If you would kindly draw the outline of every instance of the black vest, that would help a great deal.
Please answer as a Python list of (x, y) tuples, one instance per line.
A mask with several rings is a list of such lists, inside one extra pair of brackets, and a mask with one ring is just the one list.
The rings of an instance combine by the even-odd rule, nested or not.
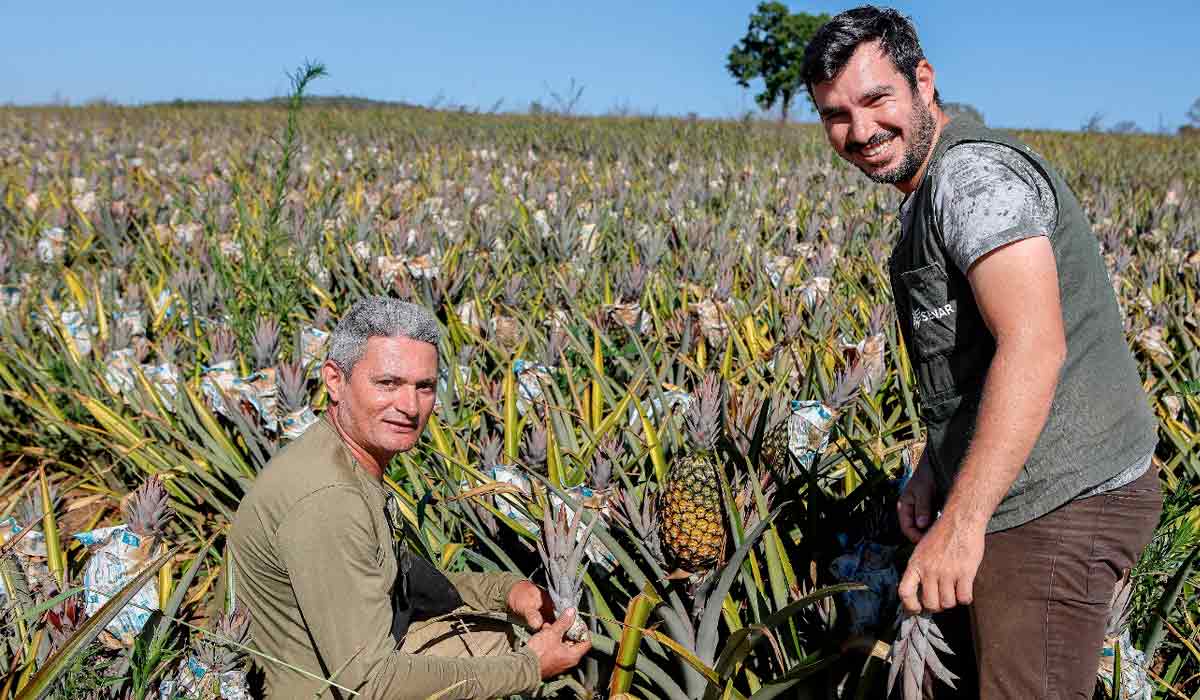
[[(1156, 421), (1141, 383), (1139, 371), (1125, 338), (1120, 311), (1095, 235), (1074, 194), (1056, 170), (1026, 145), (969, 120), (958, 119), (944, 127), (920, 186), (912, 193), (910, 218), (890, 258), (890, 278), (900, 329), (917, 379), (922, 418), (928, 431), (927, 453), (940, 490), (945, 495), (962, 461), (973, 432), (985, 377), (996, 348), (994, 339), (984, 322), (966, 277), (948, 257), (933, 210), (935, 174), (947, 149), (966, 142), (991, 142), (1009, 146), (1028, 159), (1053, 187), (1059, 217), (1050, 238), (1057, 266), (1067, 353), (1047, 421), (1015, 483), (989, 522), (988, 532), (1010, 528), (1041, 516), (1130, 467), (1153, 450), (1157, 442)], [(1012, 289), (1014, 303), (1019, 303), (1021, 289)]]

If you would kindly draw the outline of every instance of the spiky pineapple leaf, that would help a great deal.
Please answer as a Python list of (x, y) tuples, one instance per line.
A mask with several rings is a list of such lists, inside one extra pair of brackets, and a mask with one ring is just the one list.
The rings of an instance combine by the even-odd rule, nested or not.
[(921, 700), (927, 669), (937, 679), (953, 688), (958, 677), (946, 668), (938, 657), (939, 651), (950, 655), (954, 653), (945, 642), (943, 634), (929, 614), (911, 615), (905, 613), (902, 618), (897, 639), (893, 645), (889, 659), (892, 665), (888, 677), (888, 695), (891, 695), (898, 677), (903, 674), (903, 700)]

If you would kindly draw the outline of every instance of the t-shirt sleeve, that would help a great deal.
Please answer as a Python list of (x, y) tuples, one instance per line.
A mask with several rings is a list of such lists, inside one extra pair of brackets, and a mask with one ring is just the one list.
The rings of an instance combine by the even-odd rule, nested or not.
[(946, 152), (934, 180), (933, 204), (935, 218), (939, 225), (948, 256), (964, 274), (983, 255), (1011, 242), (1040, 235), (1051, 236), (1057, 220), (1057, 207), (1052, 190), (1046, 179), (1029, 160), (1008, 146), (988, 142), (958, 145)]

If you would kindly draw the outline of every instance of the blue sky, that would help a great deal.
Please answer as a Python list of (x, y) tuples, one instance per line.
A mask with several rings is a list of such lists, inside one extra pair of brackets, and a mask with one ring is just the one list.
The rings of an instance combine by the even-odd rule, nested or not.
[[(580, 110), (600, 114), (621, 106), (645, 113), (731, 117), (754, 107), (753, 92), (737, 87), (724, 68), (727, 52), (743, 33), (756, 1), (465, 2), (324, 2), (260, 0), (192, 2), (146, 1), (35, 3), (0, 0), (7, 35), (0, 47), (0, 103), (46, 103), (57, 96), (75, 103), (98, 97), (128, 103), (171, 99), (264, 97), (281, 94), (288, 84), (284, 73), (308, 57), (325, 62), (331, 75), (315, 86), (316, 93), (356, 95), (426, 104), (438, 101), (487, 109), (502, 98), (502, 111), (524, 110), (532, 99), (549, 100), (549, 91), (565, 92), (572, 77), (584, 87)], [(1199, 2), (1098, 3), (1012, 0), (1004, 3), (906, 2), (894, 5), (914, 19), (944, 99), (975, 104), (991, 126), (1076, 129), (1090, 114), (1103, 113), (1106, 124), (1131, 119), (1147, 130), (1178, 126), (1200, 90)], [(837, 13), (853, 3), (788, 2), (793, 11)]]

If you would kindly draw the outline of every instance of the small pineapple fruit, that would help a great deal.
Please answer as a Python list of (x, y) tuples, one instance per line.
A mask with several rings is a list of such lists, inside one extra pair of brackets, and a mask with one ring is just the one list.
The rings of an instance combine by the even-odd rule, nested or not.
[(592, 530), (599, 520), (595, 516), (582, 533), (578, 533), (582, 509), (577, 509), (567, 523), (567, 506), (549, 507), (544, 508), (540, 540), (537, 545), (548, 578), (548, 592), (554, 604), (556, 615), (561, 617), (568, 609), (575, 608), (578, 614), (564, 636), (570, 641), (579, 642), (587, 638), (589, 631), (587, 625), (578, 613), (586, 565), (584, 555)]
[(670, 557), (678, 567), (689, 573), (699, 573), (712, 568), (722, 556), (726, 535), (721, 505), (719, 471), (722, 467), (717, 458), (715, 447), (721, 416), (721, 387), (718, 375), (710, 374), (696, 392), (698, 398), (688, 410), (686, 420), (690, 451), (672, 463), (665, 482), (659, 518), (662, 541)]

